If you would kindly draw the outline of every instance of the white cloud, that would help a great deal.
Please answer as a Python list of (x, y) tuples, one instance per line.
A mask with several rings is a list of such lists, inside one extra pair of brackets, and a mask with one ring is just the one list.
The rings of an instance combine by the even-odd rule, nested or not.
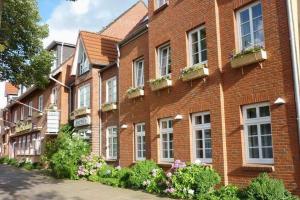
[(78, 30), (99, 31), (106, 25), (136, 2), (138, 0), (78, 0), (75, 2), (65, 1), (61, 1), (54, 10), (50, 17), (46, 22), (49, 26), (49, 37), (44, 40), (44, 45), (47, 46), (50, 42), (54, 40), (66, 42), (71, 43), (75, 43), (78, 35)]

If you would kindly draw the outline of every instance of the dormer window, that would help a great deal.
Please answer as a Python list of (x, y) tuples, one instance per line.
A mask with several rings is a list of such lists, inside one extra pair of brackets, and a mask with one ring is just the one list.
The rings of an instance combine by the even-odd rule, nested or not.
[(87, 58), (87, 56), (82, 45), (81, 43), (80, 48), (78, 59), (79, 73), (79, 75), (81, 75), (89, 71), (89, 62)]

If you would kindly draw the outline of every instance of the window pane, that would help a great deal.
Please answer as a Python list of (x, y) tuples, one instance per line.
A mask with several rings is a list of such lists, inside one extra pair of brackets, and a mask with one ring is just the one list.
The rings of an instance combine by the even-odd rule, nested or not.
[(271, 133), (271, 125), (269, 124), (261, 124), (260, 129), (261, 127), (261, 135), (270, 135)]
[(162, 121), (162, 128), (165, 129), (167, 128), (167, 121)]
[(262, 136), (261, 138), (262, 142), (262, 146), (272, 146), (272, 136)]
[(204, 150), (200, 149), (196, 151), (196, 154), (197, 158), (203, 158), (203, 151)]
[(242, 37), (242, 48), (245, 49), (251, 46), (252, 45), (251, 42), (251, 36), (249, 33), (249, 35)]
[(246, 36), (246, 35), (250, 34), (250, 22), (248, 22), (242, 25), (241, 26), (241, 34), (242, 36)]
[(259, 149), (257, 148), (249, 148), (249, 157), (252, 158), (259, 158)]
[(240, 13), (240, 17), (241, 23), (245, 23), (245, 22), (249, 21), (250, 17), (249, 16), (249, 10), (246, 10)]
[(201, 52), (201, 62), (207, 61), (207, 51), (205, 50)]
[(261, 117), (265, 117), (270, 116), (270, 113), (269, 106), (263, 106), (265, 107), (261, 107), (259, 108), (260, 116)]
[(264, 46), (263, 45), (264, 39), (264, 35), (262, 30), (255, 32), (254, 35), (254, 45)]
[(197, 43), (198, 41), (198, 32), (196, 32), (191, 35), (192, 41), (192, 43)]
[(257, 129), (257, 125), (251, 125), (249, 126), (248, 127), (248, 136), (256, 136), (258, 134)]
[(253, 20), (253, 30), (254, 32), (260, 30), (264, 29), (263, 28), (263, 24), (262, 17), (259, 17)]
[(195, 54), (199, 52), (199, 48), (198, 43), (193, 43), (192, 46), (192, 54)]
[(205, 148), (211, 148), (211, 139), (207, 139), (206, 141), (205, 139)]
[(196, 143), (196, 148), (198, 149), (203, 148), (202, 140), (197, 140)]
[(257, 117), (256, 112), (256, 108), (251, 108), (247, 109), (247, 117), (248, 119), (255, 118)]
[(211, 122), (210, 119), (210, 115), (204, 115), (204, 123), (210, 123)]
[(200, 32), (200, 38), (202, 39), (206, 38), (206, 29), (204, 28), (205, 29), (201, 29)]
[(249, 146), (250, 147), (258, 147), (258, 137), (250, 137), (248, 138)]
[(252, 7), (252, 17), (254, 18), (258, 17), (262, 15), (262, 10), (260, 2), (259, 4)]
[(212, 150), (210, 149), (206, 149), (205, 152), (205, 157), (208, 158), (212, 158)]
[(169, 128), (173, 128), (173, 120), (169, 120), (168, 123), (169, 121), (168, 126), (169, 124)]
[(195, 119), (195, 124), (197, 125), (198, 124), (202, 124), (202, 116), (196, 116)]
[(262, 148), (262, 154), (263, 158), (273, 158), (273, 155), (272, 148)]
[(202, 130), (198, 130), (197, 132), (196, 130), (196, 139), (203, 139), (202, 136)]
[(207, 49), (207, 44), (205, 39), (203, 40), (201, 40), (200, 45), (201, 46), (201, 50)]

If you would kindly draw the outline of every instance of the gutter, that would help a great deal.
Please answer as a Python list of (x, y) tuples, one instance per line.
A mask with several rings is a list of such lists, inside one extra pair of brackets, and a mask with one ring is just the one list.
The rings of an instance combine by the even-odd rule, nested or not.
[(99, 111), (100, 109), (99, 116), (99, 150), (100, 158), (102, 155), (102, 114), (101, 110), (102, 102), (102, 80), (101, 73), (99, 70), (98, 74), (99, 78)]
[(298, 59), (299, 51), (298, 53), (297, 50), (296, 43), (297, 43), (295, 35), (295, 27), (294, 27), (296, 23), (294, 17), (293, 18), (292, 4), (291, 0), (286, 0), (287, 5), (288, 17), (288, 21), (290, 37), (290, 42), (292, 55), (292, 59), (293, 77), (294, 81), (295, 99), (296, 105), (297, 121), (299, 142), (300, 144), (300, 86), (299, 67), (299, 62), (298, 64), (299, 58)]

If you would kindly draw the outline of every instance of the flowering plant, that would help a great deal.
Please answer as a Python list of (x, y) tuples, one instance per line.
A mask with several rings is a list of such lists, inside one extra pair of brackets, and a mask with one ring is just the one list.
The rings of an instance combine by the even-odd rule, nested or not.
[(264, 50), (264, 47), (260, 45), (254, 45), (254, 46), (250, 48), (244, 49), (240, 52), (238, 53), (236, 53), (234, 49), (232, 55), (230, 55), (231, 60), (232, 59), (236, 59), (244, 56), (245, 55), (255, 53), (261, 51), (259, 50)]
[(104, 159), (98, 156), (92, 154), (87, 156), (82, 156), (80, 161), (80, 165), (79, 165), (77, 173), (80, 178), (87, 178), (92, 175), (95, 175), (98, 170), (104, 166), (102, 165), (106, 165)]
[(144, 89), (141, 87), (130, 87), (126, 92), (128, 95), (139, 91)]
[(168, 74), (167, 76), (163, 76), (159, 78), (155, 79), (148, 80), (150, 81), (148, 82), (152, 85), (158, 85), (162, 82), (167, 80), (171, 80), (171, 78)]
[(200, 64), (196, 64), (192, 66), (186, 67), (185, 68), (181, 70), (181, 76), (180, 76), (181, 78), (186, 75), (192, 73), (190, 72), (198, 71), (208, 66), (204, 63), (202, 64), (201, 62)]

